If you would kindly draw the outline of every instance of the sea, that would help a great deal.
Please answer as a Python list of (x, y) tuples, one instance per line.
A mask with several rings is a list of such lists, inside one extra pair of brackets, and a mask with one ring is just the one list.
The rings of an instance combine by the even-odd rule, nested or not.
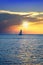
[(0, 37), (0, 65), (43, 65), (43, 35), (41, 34), (29, 34), (25, 35), (24, 33), (24, 35), (12, 34), (1, 34)]

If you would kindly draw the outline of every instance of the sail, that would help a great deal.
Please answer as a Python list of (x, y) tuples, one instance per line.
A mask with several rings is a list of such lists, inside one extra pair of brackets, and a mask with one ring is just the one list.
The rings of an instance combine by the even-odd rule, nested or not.
[(22, 30), (20, 30), (19, 35), (22, 35)]

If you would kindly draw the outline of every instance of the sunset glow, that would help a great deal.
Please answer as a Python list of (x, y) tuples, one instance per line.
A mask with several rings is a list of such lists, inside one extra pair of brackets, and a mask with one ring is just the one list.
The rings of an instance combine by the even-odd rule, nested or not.
[[(2, 20), (1, 20), (2, 22), (0, 22), (0, 33), (11, 33), (11, 34), (18, 34), (20, 30), (22, 30), (23, 34), (43, 34), (43, 13), (42, 12), (40, 12), (40, 15), (39, 12), (27, 12), (27, 15), (26, 12), (24, 13), (23, 12), (18, 12), (19, 13), (13, 14), (10, 11), (6, 13), (6, 11), (2, 13), (2, 11), (0, 13), (2, 13), (4, 15), (2, 16)], [(3, 13), (6, 13), (5, 15)], [(22, 13), (22, 15), (20, 13)], [(3, 18), (3, 16), (5, 17)], [(41, 16), (39, 17), (39, 16)], [(19, 15), (18, 15), (19, 14)], [(9, 17), (8, 17), (9, 16)], [(7, 18), (7, 19), (6, 19)]]
[(24, 28), (28, 28), (29, 24), (27, 21), (23, 21), (22, 27), (23, 26)]

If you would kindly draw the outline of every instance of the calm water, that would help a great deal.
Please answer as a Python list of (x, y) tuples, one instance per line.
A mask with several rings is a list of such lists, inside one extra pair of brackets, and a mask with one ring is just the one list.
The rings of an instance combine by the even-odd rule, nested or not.
[(43, 35), (20, 35), (22, 36), (18, 35), (0, 35), (0, 65), (43, 65)]

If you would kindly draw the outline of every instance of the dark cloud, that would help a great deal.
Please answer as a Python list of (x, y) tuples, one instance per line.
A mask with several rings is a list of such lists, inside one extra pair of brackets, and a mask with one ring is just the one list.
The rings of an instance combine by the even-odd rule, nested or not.
[(4, 31), (3, 30), (9, 26), (15, 25), (19, 25), (23, 22), (21, 22), (22, 20), (22, 16), (16, 14), (12, 15), (14, 14), (9, 14), (5, 13), (7, 14), (4, 13), (2, 14), (0, 14), (0, 32)]
[(30, 22), (38, 22), (40, 20), (34, 17), (26, 17), (24, 18)]
[(5, 13), (7, 14), (4, 13), (2, 14), (0, 14), (0, 22), (5, 22), (3, 21), (8, 20), (8, 23), (12, 24), (11, 23), (15, 25), (20, 23), (22, 19), (22, 16), (16, 14), (12, 15), (14, 14), (9, 14)]

